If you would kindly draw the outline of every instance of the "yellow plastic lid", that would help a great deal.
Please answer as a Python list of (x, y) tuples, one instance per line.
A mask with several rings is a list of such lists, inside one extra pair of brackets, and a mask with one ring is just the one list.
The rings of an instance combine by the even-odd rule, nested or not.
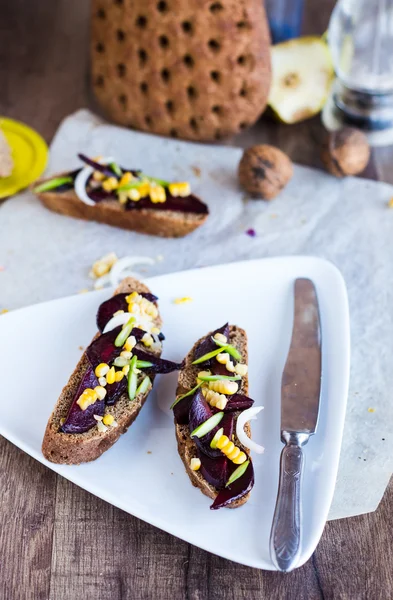
[(0, 117), (0, 127), (11, 149), (14, 166), (12, 173), (9, 177), (0, 178), (0, 198), (4, 198), (15, 194), (19, 191), (25, 188), (41, 176), (46, 167), (48, 158), (48, 147), (44, 140), (35, 130), (20, 122), (8, 118)]

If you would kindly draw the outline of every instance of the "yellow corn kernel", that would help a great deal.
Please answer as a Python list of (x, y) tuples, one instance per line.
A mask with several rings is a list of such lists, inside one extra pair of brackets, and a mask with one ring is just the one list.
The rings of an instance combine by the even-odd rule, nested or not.
[(228, 444), (230, 440), (229, 439), (226, 435), (222, 435), (219, 439), (216, 445), (217, 448), (221, 450), (222, 449)]
[(232, 460), (236, 464), (241, 464), (247, 459), (247, 455), (243, 452), (237, 447), (235, 445), (226, 435), (222, 435), (217, 442), (216, 447), (222, 451), (222, 453), (226, 455), (228, 459)]
[(202, 387), (202, 392), (205, 398), (210, 405), (217, 408), (221, 410), (225, 409), (227, 403), (227, 399), (225, 395), (219, 394), (205, 387)]
[(140, 298), (139, 294), (135, 291), (133, 292), (127, 296), (126, 297), (126, 302), (129, 303), (136, 301), (139, 301), (141, 297)]
[(97, 378), (105, 376), (108, 372), (110, 368), (108, 364), (106, 363), (101, 363), (96, 367), (95, 372), (95, 374)]
[(215, 407), (220, 410), (224, 410), (227, 404), (227, 400), (225, 396), (221, 395), (220, 394), (220, 399), (216, 402)]
[(236, 381), (220, 380), (215, 381), (209, 381), (208, 383), (209, 389), (222, 394), (228, 395), (232, 395), (238, 392), (238, 385)]
[(181, 298), (177, 298), (174, 300), (174, 304), (182, 304), (190, 302), (192, 302), (192, 298), (190, 297), (183, 297)]
[(97, 260), (94, 264), (93, 263), (90, 275), (94, 278), (98, 278), (108, 273), (111, 269), (118, 259), (116, 253), (112, 252)]
[(156, 306), (151, 302), (145, 298), (142, 298), (140, 304), (142, 311), (146, 314), (153, 319), (156, 319), (158, 315), (158, 310)]
[(102, 386), (96, 386), (94, 389), (94, 391), (99, 399), (102, 400), (104, 399), (107, 393), (107, 390)]
[(190, 467), (192, 471), (196, 471), (200, 469), (201, 465), (201, 460), (198, 458), (192, 458), (190, 462)]
[(150, 190), (150, 186), (149, 182), (145, 181), (147, 182), (142, 183), (138, 188), (140, 195), (141, 199), (143, 197), (149, 196)]
[(231, 453), (227, 453), (227, 458), (232, 461), (233, 461), (239, 456), (241, 451), (240, 450), (236, 445)]
[(210, 376), (211, 374), (211, 372), (209, 371), (202, 371), (198, 373), (197, 379), (197, 383), (202, 383), (202, 380), (199, 378), (205, 376)]
[(115, 369), (114, 367), (111, 367), (106, 376), (106, 380), (108, 384), (113, 384), (115, 381), (116, 374)]
[(145, 333), (141, 340), (146, 347), (151, 347), (154, 342), (154, 341), (152, 337), (149, 333)]
[(232, 442), (234, 441), (228, 441), (228, 443), (221, 449), (224, 454), (228, 456), (228, 455), (232, 453), (235, 447), (235, 444)]
[(132, 358), (132, 354), (131, 351), (123, 350), (120, 354), (121, 357), (127, 359), (125, 360), (130, 360)]
[(166, 201), (166, 193), (164, 187), (159, 185), (151, 185), (150, 188), (150, 198), (153, 203), (162, 203)]
[(99, 182), (103, 181), (105, 179), (105, 175), (102, 172), (98, 171), (94, 171), (93, 174), (93, 180)]
[(160, 329), (157, 327), (152, 327), (151, 332), (153, 334), (159, 335), (158, 334), (160, 333)]
[(226, 366), (227, 371), (234, 373), (235, 371), (235, 367), (234, 363), (230, 360), (228, 360), (228, 361), (225, 366)]
[(120, 382), (124, 377), (124, 374), (122, 370), (121, 371), (117, 371), (115, 375), (115, 380), (116, 382)]
[(132, 350), (135, 346), (137, 342), (135, 336), (129, 336), (126, 341), (124, 345), (124, 350), (127, 352), (131, 352)]
[(82, 410), (86, 410), (88, 406), (95, 403), (98, 398), (97, 394), (94, 390), (90, 388), (86, 388), (82, 393), (78, 400), (77, 399), (77, 404), (79, 405)]
[(227, 342), (228, 341), (226, 336), (220, 333), (216, 333), (214, 336), (214, 339), (222, 343), (226, 344)]
[(130, 183), (133, 178), (133, 175), (129, 172), (125, 172), (122, 176), (119, 182), (119, 187), (121, 187)]
[(110, 177), (103, 181), (102, 186), (105, 191), (109, 192), (117, 188), (118, 186), (118, 181), (116, 177)]
[(104, 425), (108, 426), (112, 424), (114, 422), (114, 418), (111, 414), (107, 414), (103, 417), (102, 421), (104, 424)]
[(128, 190), (128, 198), (132, 200), (132, 201), (136, 201), (140, 200), (141, 196), (139, 189), (135, 188), (131, 188), (133, 189)]
[(233, 460), (234, 464), (239, 464), (239, 465), (243, 463), (247, 460), (247, 455), (243, 452), (241, 451), (239, 455)]
[(139, 314), (140, 312), (140, 307), (139, 303), (135, 302), (132, 302), (128, 304), (128, 312), (135, 314)]
[(125, 365), (122, 369), (122, 371), (126, 377), (128, 375), (130, 367), (129, 365)]
[(102, 376), (103, 377), (99, 377), (98, 379), (100, 386), (105, 387), (107, 384), (106, 377)]
[(128, 191), (119, 191), (118, 193), (118, 197), (119, 203), (123, 205), (127, 204), (129, 198), (128, 193)]
[(169, 185), (169, 192), (170, 192), (172, 196), (177, 197), (177, 196), (181, 197), (185, 197), (190, 195), (191, 191), (190, 184), (187, 182), (176, 182)]
[(221, 353), (216, 356), (216, 360), (221, 364), (222, 364), (226, 365), (230, 359), (229, 354), (227, 353)]
[(240, 363), (235, 366), (235, 372), (239, 375), (244, 376), (247, 374), (248, 370), (248, 366), (245, 364), (240, 364)]

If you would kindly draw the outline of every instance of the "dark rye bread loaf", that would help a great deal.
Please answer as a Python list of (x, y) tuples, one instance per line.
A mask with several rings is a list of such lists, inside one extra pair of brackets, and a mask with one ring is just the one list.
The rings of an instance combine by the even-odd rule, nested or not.
[[(99, 432), (96, 427), (84, 433), (73, 434), (63, 433), (59, 431), (61, 424), (61, 419), (66, 418), (75, 394), (89, 364), (86, 354), (84, 353), (66, 385), (63, 389), (47, 424), (42, 445), (42, 451), (46, 459), (52, 462), (60, 464), (78, 464), (95, 460), (118, 440), (121, 434), (125, 433), (138, 415), (151, 390), (144, 394), (139, 394), (131, 403), (126, 392), (122, 395), (113, 406), (107, 406), (106, 411), (113, 416), (118, 425), (117, 427), (109, 427), (106, 432)], [(134, 278), (129, 277), (124, 279), (114, 293), (129, 293), (133, 291), (142, 292), (150, 292), (148, 287)], [(159, 316), (154, 322), (157, 327), (161, 328), (161, 319)], [(154, 384), (154, 375), (150, 377)], [(154, 353), (159, 356), (161, 352)]]
[[(117, 202), (104, 200), (92, 206), (87, 205), (79, 199), (74, 190), (59, 193), (49, 191), (36, 194), (45, 207), (53, 211), (71, 217), (93, 221), (145, 234), (173, 238), (182, 237), (190, 233), (203, 224), (209, 214), (198, 214), (166, 210), (154, 210), (144, 209), (126, 210)], [(34, 184), (35, 187), (53, 177), (40, 180)]]
[[(192, 458), (197, 457), (197, 449), (196, 445), (190, 436), (189, 425), (178, 425), (175, 420), (176, 435), (178, 447), (178, 451), (192, 484), (200, 489), (203, 494), (213, 499), (217, 496), (218, 490), (206, 481), (200, 471), (193, 471), (190, 467), (190, 462)], [(204, 368), (199, 365), (192, 365), (194, 354), (197, 347), (206, 336), (196, 342), (186, 358), (184, 368), (179, 372), (178, 383), (176, 394), (177, 396), (185, 393), (194, 387), (198, 373)], [(230, 343), (238, 349), (242, 356), (242, 362), (248, 364), (247, 336), (245, 330), (231, 324), (230, 329)], [(250, 492), (239, 499), (229, 504), (227, 508), (235, 508), (241, 506), (249, 499)], [(247, 396), (248, 392), (248, 377), (247, 375), (242, 378), (242, 384), (240, 391)], [(249, 455), (249, 449), (244, 447), (239, 441), (235, 431), (234, 443), (242, 450)], [(251, 429), (248, 421), (244, 428), (248, 436), (251, 437)], [(233, 413), (237, 416), (240, 413)], [(212, 331), (207, 335), (212, 335)]]
[(92, 0), (91, 56), (93, 89), (98, 100), (106, 112), (115, 122), (151, 133), (194, 140), (218, 140), (235, 134), (253, 124), (262, 113), (266, 105), (271, 80), (270, 63), (270, 39), (263, 0), (131, 0)]

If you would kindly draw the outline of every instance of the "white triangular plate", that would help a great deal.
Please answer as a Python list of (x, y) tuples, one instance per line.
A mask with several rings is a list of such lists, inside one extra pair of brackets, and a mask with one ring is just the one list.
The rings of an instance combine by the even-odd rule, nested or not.
[[(112, 504), (174, 535), (213, 553), (252, 567), (274, 570), (269, 554), (269, 537), (277, 490), (280, 452), (280, 397), (281, 377), (291, 337), (293, 297), (293, 282), (296, 277), (310, 277), (316, 285), (320, 305), (323, 346), (323, 378), (322, 401), (318, 430), (305, 448), (306, 466), (303, 483), (304, 501), (304, 533), (300, 564), (308, 560), (319, 541), (333, 496), (346, 408), (349, 372), (349, 321), (347, 296), (344, 282), (339, 272), (331, 263), (312, 257), (290, 257), (257, 260), (186, 271), (150, 278), (147, 283), (159, 299), (166, 338), (163, 357), (180, 361), (198, 338), (227, 321), (245, 328), (249, 338), (250, 395), (264, 410), (253, 424), (253, 438), (265, 446), (265, 453), (254, 457), (256, 482), (249, 501), (240, 509), (209, 511), (211, 501), (191, 485), (177, 452), (172, 414), (169, 408), (175, 396), (176, 374), (158, 377), (154, 389), (140, 415), (127, 433), (97, 461), (79, 466), (58, 466), (46, 461), (41, 454), (41, 443), (47, 420), (60, 393), (81, 354), (80, 346), (87, 346), (96, 331), (95, 316), (98, 305), (112, 293), (108, 290), (69, 297), (10, 312), (0, 318), (0, 360), (3, 376), (0, 383), (1, 412), (0, 433), (31, 456), (76, 484)], [(174, 297), (192, 296), (193, 302), (180, 305), (173, 304)]]

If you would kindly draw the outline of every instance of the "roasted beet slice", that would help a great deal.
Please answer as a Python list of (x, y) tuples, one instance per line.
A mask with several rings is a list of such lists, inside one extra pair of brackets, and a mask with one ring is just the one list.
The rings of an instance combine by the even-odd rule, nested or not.
[(82, 410), (77, 403), (77, 401), (82, 393), (86, 388), (93, 388), (99, 385), (97, 378), (94, 373), (93, 368), (89, 367), (84, 376), (78, 388), (64, 424), (60, 427), (60, 431), (67, 433), (82, 433), (88, 431), (98, 423), (94, 418), (94, 415), (104, 416), (105, 407), (105, 400), (98, 400), (93, 404), (88, 406), (86, 410)]
[(117, 357), (123, 349), (114, 345), (117, 336), (121, 330), (121, 326), (119, 326), (114, 329), (101, 335), (92, 342), (86, 349), (86, 354), (93, 368), (97, 367), (101, 363), (105, 363), (109, 364)]
[(228, 401), (226, 406), (223, 412), (243, 411), (249, 408), (254, 404), (254, 400), (242, 394), (235, 394), (228, 397)]
[(107, 394), (105, 398), (105, 403), (108, 405), (114, 405), (117, 400), (122, 394), (127, 392), (127, 378), (125, 377), (119, 382), (115, 382), (106, 386)]
[[(96, 320), (98, 329), (102, 332), (109, 321), (117, 311), (121, 310), (128, 311), (128, 305), (126, 301), (126, 297), (130, 294), (122, 293), (113, 296), (106, 301), (101, 304), (98, 310)], [(158, 299), (156, 296), (150, 293), (141, 293), (140, 295), (152, 302), (156, 302)]]
[(166, 374), (175, 371), (180, 370), (184, 366), (183, 363), (176, 363), (172, 361), (160, 358), (148, 352), (146, 352), (136, 347), (132, 351), (138, 358), (138, 360), (148, 361), (154, 364), (152, 366), (145, 369), (144, 368), (144, 372), (152, 372), (160, 374)]
[[(216, 333), (220, 333), (224, 335), (229, 339), (229, 326), (227, 322), (226, 324), (212, 332), (212, 333), (204, 338), (199, 344), (196, 349), (194, 353), (193, 360), (197, 359), (212, 351), (217, 349), (217, 345), (211, 339)], [(215, 363), (219, 364), (216, 360)], [(205, 365), (208, 363), (202, 363)]]
[(212, 458), (207, 456), (198, 449), (198, 457), (200, 458), (201, 462), (200, 472), (207, 482), (219, 489), (223, 487), (228, 479), (228, 460), (221, 452), (219, 458)]
[(190, 407), (189, 416), (189, 423), (190, 433), (197, 427), (208, 419), (213, 415), (213, 411), (205, 399), (200, 389), (199, 389), (194, 396)]
[(227, 413), (229, 414), (225, 414), (218, 426), (217, 426), (210, 432), (206, 435), (200, 438), (194, 438), (194, 442), (195, 442), (199, 450), (204, 454), (212, 458), (219, 458), (224, 454), (218, 449), (214, 449), (209, 446), (214, 436), (219, 429), (223, 427), (224, 431), (223, 434), (227, 436), (230, 440), (232, 438), (234, 427), (234, 418), (232, 413)]
[[(251, 490), (254, 484), (254, 473), (252, 461), (250, 461), (245, 473), (237, 480), (227, 487), (224, 487), (218, 494), (210, 508), (214, 510), (224, 507), (233, 502), (241, 498)], [(234, 464), (230, 461), (228, 461), (228, 470), (227, 474), (229, 479), (231, 473), (239, 466)]]
[(195, 196), (191, 194), (186, 197), (173, 197), (166, 189), (166, 201), (163, 203), (153, 203), (148, 196), (142, 198), (136, 202), (129, 201), (126, 206), (126, 210), (139, 210), (144, 208), (154, 210), (169, 210), (178, 212), (198, 214), (208, 214), (208, 206), (205, 204)]
[(180, 401), (174, 406), (173, 411), (175, 420), (177, 424), (182, 425), (187, 425), (189, 421), (189, 410), (195, 394), (186, 397)]

